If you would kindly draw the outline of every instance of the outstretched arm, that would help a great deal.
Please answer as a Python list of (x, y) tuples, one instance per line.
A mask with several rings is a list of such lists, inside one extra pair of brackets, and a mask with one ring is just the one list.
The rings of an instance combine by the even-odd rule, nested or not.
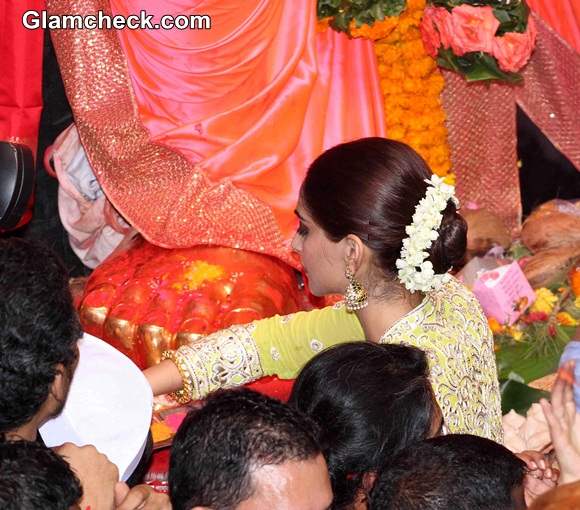
[(275, 375), (283, 379), (294, 378), (305, 363), (323, 349), (331, 345), (348, 341), (364, 340), (364, 333), (355, 315), (347, 312), (341, 305), (307, 312), (300, 312), (286, 316), (277, 316), (256, 321), (247, 325), (235, 325), (212, 334), (191, 344), (182, 346), (177, 350), (167, 352), (167, 360), (145, 371), (145, 375), (150, 383), (155, 395), (177, 391), (176, 398), (181, 402), (202, 398), (215, 389), (243, 385), (265, 376)]
[(575, 361), (569, 361), (560, 368), (557, 378), (552, 390), (551, 403), (544, 399), (540, 402), (548, 424), (561, 471), (560, 483), (569, 483), (580, 480), (580, 417), (576, 410), (573, 393)]

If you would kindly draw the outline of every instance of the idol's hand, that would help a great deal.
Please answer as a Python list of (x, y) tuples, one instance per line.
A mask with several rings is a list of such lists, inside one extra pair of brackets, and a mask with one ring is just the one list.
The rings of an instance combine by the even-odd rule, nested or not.
[(540, 402), (549, 427), (553, 444), (561, 471), (560, 483), (569, 483), (580, 480), (580, 418), (576, 410), (573, 393), (575, 361), (569, 361), (560, 368), (552, 390), (551, 404), (544, 399)]

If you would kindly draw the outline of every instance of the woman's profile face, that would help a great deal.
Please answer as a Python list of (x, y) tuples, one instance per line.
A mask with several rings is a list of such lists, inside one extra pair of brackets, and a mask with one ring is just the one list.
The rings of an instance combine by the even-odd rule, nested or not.
[(344, 274), (346, 266), (343, 256), (341, 242), (335, 243), (326, 236), (324, 231), (311, 217), (299, 200), (296, 211), (299, 221), (299, 227), (292, 241), (292, 249), (299, 254), (307, 277), (310, 291), (317, 296), (340, 293), (344, 292), (347, 283)]

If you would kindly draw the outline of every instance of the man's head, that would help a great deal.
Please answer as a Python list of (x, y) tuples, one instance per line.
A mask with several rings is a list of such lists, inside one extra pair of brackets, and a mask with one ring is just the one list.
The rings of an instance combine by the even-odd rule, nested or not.
[(470, 435), (448, 435), (434, 438), (411, 445), (400, 453), (381, 473), (371, 496), (370, 510), (516, 510), (525, 509), (523, 483), (525, 464), (504, 447), (490, 440)]
[(0, 442), (0, 508), (7, 510), (35, 510), (41, 508), (56, 510), (68, 510), (76, 505), (82, 495), (81, 484), (66, 462), (57, 454), (43, 446), (32, 442), (24, 441)]
[(175, 437), (171, 454), (169, 477), (170, 496), (174, 510), (190, 510), (194, 508), (209, 508), (215, 510), (254, 510), (275, 508), (279, 510), (325, 510), (331, 505), (332, 495), (327, 468), (316, 438), (316, 425), (297, 411), (277, 401), (248, 390), (228, 390), (210, 395), (202, 408), (189, 413)]
[(64, 404), (78, 355), (77, 342), (82, 333), (68, 285), (67, 273), (57, 256), (45, 247), (18, 239), (1, 239), (0, 244), (0, 407), (0, 435), (16, 434), (18, 430), (32, 423), (40, 425), (42, 421), (60, 412)]

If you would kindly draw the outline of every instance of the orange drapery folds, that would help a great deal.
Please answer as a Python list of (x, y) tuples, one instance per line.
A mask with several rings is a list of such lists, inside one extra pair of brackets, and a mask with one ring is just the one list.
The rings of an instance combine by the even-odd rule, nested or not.
[[(138, 13), (142, 8), (152, 15), (205, 14), (211, 16), (211, 30), (155, 30), (107, 32), (91, 31), (59, 31), (52, 34), (67, 90), (85, 150), (100, 182), (110, 201), (149, 241), (167, 247), (218, 244), (268, 253), (292, 262), (287, 247), (295, 225), (293, 211), (308, 164), (325, 149), (340, 142), (364, 136), (384, 135), (384, 112), (371, 41), (353, 41), (333, 31), (316, 34), (316, 2), (304, 0), (289, 2), (278, 0), (217, 0), (194, 2), (187, 0), (110, 0), (110, 6), (115, 14)], [(102, 9), (109, 12), (108, 0), (47, 0), (52, 13), (87, 13)]]

